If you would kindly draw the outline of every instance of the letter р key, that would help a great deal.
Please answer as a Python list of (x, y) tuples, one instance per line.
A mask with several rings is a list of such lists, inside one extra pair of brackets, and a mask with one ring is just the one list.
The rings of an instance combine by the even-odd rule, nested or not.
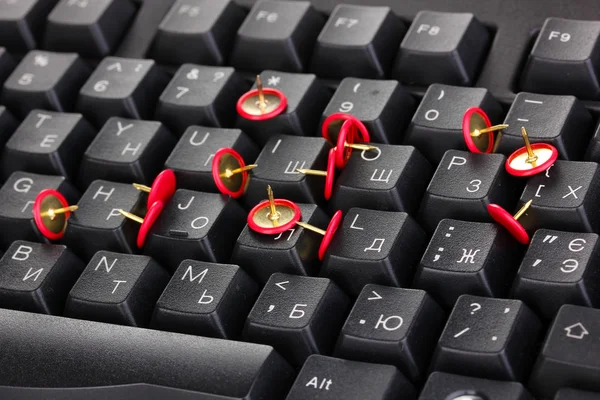
[(330, 354), (339, 331), (347, 314), (350, 303), (345, 294), (329, 279), (275, 273), (270, 278), (251, 311), (246, 322), (243, 333), (244, 340), (273, 346), (293, 366), (298, 369), (311, 354)]
[(169, 280), (168, 273), (150, 257), (139, 255), (123, 254), (105, 251), (98, 251), (90, 261), (69, 294), (65, 308), (65, 316), (102, 322), (143, 327), (147, 326), (156, 302)]
[(429, 361), (445, 321), (444, 312), (425, 291), (368, 284), (362, 290), (339, 336), (334, 355), (342, 358), (376, 363), (396, 365), (411, 381), (420, 382), (426, 378)]
[(445, 309), (451, 309), (460, 295), (468, 294), (492, 297), (506, 297), (523, 252), (521, 247), (505, 229), (497, 224), (444, 219), (438, 225), (424, 254), (414, 278), (413, 287), (425, 290), (435, 298)]
[(531, 310), (519, 300), (496, 299), (466, 295), (462, 295), (457, 301), (440, 338), (431, 365), (432, 370), (441, 371), (498, 380), (521, 380), (526, 377), (534, 357), (536, 342), (541, 331), (541, 323)]
[(583, 100), (596, 100), (600, 94), (600, 88), (598, 72), (600, 65), (600, 22), (596, 21), (573, 20), (558, 18), (547, 18), (542, 27), (525, 66), (520, 84), (522, 90), (539, 93), (573, 95)]
[(598, 235), (594, 233), (578, 233), (539, 229), (535, 233), (513, 284), (512, 297), (520, 299), (527, 303), (536, 313), (546, 319), (552, 319), (563, 304), (571, 304), (588, 306), (597, 308), (600, 304), (600, 289), (596, 283), (599, 272), (600, 250), (598, 244)]
[(309, 399), (330, 400), (396, 400), (400, 394), (402, 400), (416, 400), (416, 391), (412, 384), (394, 367), (389, 365), (373, 364), (345, 360), (318, 355), (311, 355), (306, 361), (288, 395), (285, 400), (305, 400)]
[(391, 286), (404, 286), (409, 284), (419, 259), (426, 244), (426, 235), (411, 216), (402, 212), (377, 211), (358, 208), (352, 208), (344, 217), (342, 225), (336, 233), (324, 258), (321, 275), (334, 280), (344, 291), (352, 296), (357, 296), (365, 284), (372, 283)]
[(85, 266), (66, 246), (45, 244), (23, 241), (15, 241), (0, 260), (0, 306), (4, 308), (48, 314), (62, 315), (65, 301), (69, 292)]
[(10, 175), (0, 190), (0, 227), (0, 249), (6, 249), (16, 240), (24, 240), (48, 243), (48, 240), (38, 231), (33, 218), (33, 205), (38, 193), (44, 189), (55, 189), (65, 196), (69, 204), (76, 204), (79, 197), (77, 190), (62, 176), (41, 175), (18, 171)]
[[(498, 381), (457, 375), (441, 372), (433, 372), (429, 377), (421, 393), (419, 400), (438, 400), (442, 399), (457, 400), (534, 400), (522, 383), (516, 382)], [(459, 396), (463, 393), (473, 393), (476, 395), (472, 395)]]
[(239, 335), (250, 310), (259, 292), (259, 287), (238, 265), (209, 263), (191, 260), (184, 260), (176, 271), (156, 304), (150, 328), (203, 336), (236, 339)]

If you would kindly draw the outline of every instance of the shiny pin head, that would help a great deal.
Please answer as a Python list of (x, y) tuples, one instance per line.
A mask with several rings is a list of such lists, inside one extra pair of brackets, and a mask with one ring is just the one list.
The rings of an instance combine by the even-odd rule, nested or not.
[(74, 205), (70, 206), (64, 196), (58, 191), (51, 189), (45, 189), (38, 194), (34, 202), (33, 209), (34, 221), (38, 229), (43, 236), (51, 240), (57, 240), (63, 237), (67, 224), (67, 221), (70, 216), (70, 213), (77, 210), (78, 206)]
[(352, 115), (343, 113), (334, 113), (325, 118), (322, 125), (321, 132), (323, 137), (332, 145), (336, 145), (338, 142), (338, 136), (343, 126), (346, 121), (352, 121), (352, 125), (356, 128), (353, 131), (355, 137), (350, 139), (352, 143), (367, 143), (371, 141), (369, 132), (364, 124), (359, 119)]
[[(502, 137), (502, 130), (507, 128), (509, 125), (503, 124), (492, 126), (491, 122), (487, 114), (481, 108), (475, 107), (471, 107), (463, 114), (462, 126), (463, 136), (468, 149), (474, 153), (494, 153)], [(499, 134), (495, 137), (494, 135), (495, 131)]]
[(529, 235), (525, 229), (517, 220), (528, 210), (534, 200), (530, 200), (524, 204), (514, 216), (509, 213), (503, 208), (496, 204), (489, 204), (487, 207), (488, 212), (493, 219), (498, 223), (508, 230), (511, 235), (520, 243), (527, 245), (530, 241)]
[(362, 135), (358, 134), (358, 129), (356, 124), (351, 120), (345, 120), (340, 128), (336, 146), (335, 149), (335, 166), (339, 169), (344, 168), (352, 154), (353, 150), (371, 151), (377, 149), (377, 147), (371, 145), (359, 143), (355, 143), (355, 140), (359, 139)]
[(214, 155), (211, 168), (213, 179), (219, 191), (224, 194), (229, 195), (233, 198), (238, 198), (243, 195), (249, 182), (249, 171), (258, 166), (256, 164), (246, 165), (241, 155), (231, 148), (221, 148)]
[(296, 224), (306, 229), (324, 236), (322, 240), (319, 247), (318, 254), (319, 260), (323, 260), (326, 252), (337, 231), (342, 220), (342, 211), (338, 210), (333, 216), (328, 225), (325, 231), (312, 225), (302, 222), (297, 222)]
[(247, 221), (249, 228), (256, 232), (267, 235), (277, 235), (293, 227), (301, 219), (301, 212), (299, 206), (295, 203), (291, 201), (283, 199), (275, 199), (271, 187), (267, 185), (268, 200), (263, 201), (251, 209), (248, 215)]
[(138, 190), (148, 193), (147, 205), (148, 209), (155, 203), (158, 202), (165, 204), (172, 198), (176, 190), (176, 177), (174, 171), (167, 168), (157, 175), (153, 182), (151, 187), (142, 184), (134, 183), (133, 186)]
[(521, 131), (525, 146), (512, 153), (506, 160), (505, 167), (508, 173), (514, 176), (521, 177), (529, 177), (543, 172), (553, 165), (558, 157), (558, 150), (550, 144), (546, 143), (538, 143), (530, 144), (526, 129), (522, 126)]
[(117, 210), (120, 214), (127, 218), (137, 222), (141, 224), (140, 228), (138, 232), (136, 243), (138, 248), (142, 248), (144, 245), (148, 234), (150, 230), (160, 215), (164, 207), (164, 203), (160, 201), (157, 201), (149, 207), (147, 212), (144, 218), (140, 217), (128, 212), (121, 209)]
[(287, 106), (287, 99), (282, 91), (272, 88), (263, 88), (259, 74), (256, 77), (256, 89), (252, 89), (241, 96), (237, 101), (236, 108), (239, 115), (248, 120), (261, 121), (271, 119), (279, 115), (284, 112)]
[(331, 148), (328, 155), (327, 166), (327, 170), (325, 171), (298, 168), (296, 171), (303, 174), (308, 175), (322, 176), (326, 178), (325, 180), (324, 193), (325, 200), (329, 200), (331, 197), (334, 184), (335, 176), (335, 170), (336, 148)]

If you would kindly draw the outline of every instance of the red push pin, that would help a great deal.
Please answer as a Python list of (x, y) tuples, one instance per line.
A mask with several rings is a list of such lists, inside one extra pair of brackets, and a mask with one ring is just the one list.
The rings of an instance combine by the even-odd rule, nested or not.
[(127, 218), (135, 221), (141, 224), (140, 228), (138, 232), (137, 240), (137, 244), (138, 248), (142, 248), (144, 245), (147, 236), (151, 228), (159, 216), (162, 211), (164, 207), (164, 203), (160, 201), (157, 201), (149, 207), (145, 217), (143, 218), (140, 217), (120, 209), (119, 208), (118, 212)]
[(327, 170), (325, 171), (298, 168), (295, 170), (302, 174), (309, 175), (322, 176), (326, 178), (325, 182), (324, 195), (325, 199), (329, 200), (332, 194), (335, 176), (335, 164), (336, 148), (331, 148), (328, 155)]
[(247, 187), (249, 180), (249, 171), (258, 166), (255, 164), (246, 165), (241, 155), (231, 148), (220, 148), (214, 155), (212, 163), (212, 173), (213, 179), (219, 191), (224, 194), (229, 195), (233, 198), (238, 198), (243, 195)]
[(366, 143), (370, 142), (370, 135), (365, 125), (359, 119), (352, 115), (343, 113), (333, 113), (324, 119), (322, 126), (322, 136), (334, 146), (337, 142), (337, 138), (345, 121), (352, 121), (356, 129), (354, 132), (356, 137), (352, 138), (352, 143)]
[(513, 216), (500, 206), (496, 204), (489, 204), (487, 207), (488, 212), (495, 221), (506, 228), (517, 241), (525, 245), (529, 244), (529, 236), (525, 229), (518, 221), (518, 220), (530, 206), (533, 200), (530, 200), (524, 204), (518, 212)]
[(236, 108), (239, 115), (246, 119), (256, 121), (264, 121), (275, 117), (284, 112), (287, 106), (287, 99), (283, 92), (273, 88), (263, 88), (259, 74), (256, 77), (256, 84), (257, 88), (249, 91), (242, 95), (237, 101)]
[(495, 152), (502, 136), (500, 131), (495, 139), (494, 132), (504, 130), (510, 125), (502, 124), (492, 126), (489, 118), (485, 112), (480, 108), (476, 107), (471, 107), (464, 113), (462, 123), (463, 136), (469, 151), (476, 153), (490, 153)]
[(546, 143), (538, 143), (530, 144), (526, 130), (523, 126), (521, 130), (523, 138), (525, 142), (525, 146), (512, 153), (508, 158), (505, 165), (507, 172), (512, 175), (519, 177), (529, 177), (540, 173), (548, 169), (556, 160), (558, 156), (558, 150), (553, 146)]
[(64, 196), (58, 191), (51, 189), (44, 189), (36, 196), (33, 207), (33, 212), (35, 224), (43, 236), (51, 240), (59, 240), (64, 234), (70, 213), (78, 209), (78, 205), (69, 205)]
[(259, 233), (269, 235), (277, 235), (293, 227), (301, 219), (301, 211), (297, 204), (288, 200), (282, 199), (275, 199), (271, 187), (267, 186), (268, 199), (260, 203), (250, 210), (247, 220), (248, 226), (253, 230)]
[(365, 144), (355, 144), (354, 140), (361, 136), (357, 134), (358, 129), (353, 120), (345, 120), (340, 129), (335, 150), (335, 166), (339, 169), (343, 168), (349, 160), (353, 150), (357, 150), (368, 151), (378, 149), (374, 146)]
[(342, 220), (342, 211), (338, 210), (333, 216), (325, 230), (320, 229), (309, 224), (302, 222), (296, 222), (296, 224), (304, 228), (320, 234), (324, 236), (319, 247), (318, 254), (319, 260), (323, 260), (325, 254)]
[(147, 205), (148, 209), (156, 202), (161, 202), (166, 205), (176, 191), (176, 177), (174, 171), (167, 169), (161, 172), (154, 180), (151, 187), (141, 184), (133, 183), (134, 187), (139, 190), (148, 193)]

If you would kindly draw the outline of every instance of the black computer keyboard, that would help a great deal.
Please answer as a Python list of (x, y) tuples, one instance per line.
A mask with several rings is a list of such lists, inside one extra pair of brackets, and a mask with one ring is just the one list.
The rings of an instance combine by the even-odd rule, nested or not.
[[(317, 0), (313, 2), (261, 0), (0, 0), (0, 399), (114, 399), (389, 400), (393, 399), (452, 400), (600, 399), (600, 127), (600, 3), (595, 0), (371, 0)], [(507, 124), (494, 151), (469, 151), (463, 132), (463, 116), (470, 107), (482, 108), (493, 124)], [(532, 142), (556, 149), (559, 159), (528, 177), (510, 173), (506, 157), (523, 146), (522, 126)], [(267, 94), (282, 93), (287, 103), (271, 118), (252, 118), (239, 98), (258, 85), (257, 74)], [(271, 203), (302, 217), (279, 230), (258, 224), (254, 207), (267, 207), (268, 189), (277, 199)], [(338, 153), (327, 138), (351, 125), (368, 145)], [(249, 165), (243, 179), (220, 183), (214, 159)], [(48, 211), (63, 207), (65, 213), (49, 216)]]

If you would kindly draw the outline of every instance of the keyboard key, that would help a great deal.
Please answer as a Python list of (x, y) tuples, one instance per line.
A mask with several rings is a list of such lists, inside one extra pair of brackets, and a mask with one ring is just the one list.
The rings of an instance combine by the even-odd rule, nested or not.
[(78, 177), (82, 187), (88, 187), (94, 180), (101, 179), (117, 182), (150, 184), (158, 173), (162, 170), (164, 160), (168, 157), (170, 150), (175, 146), (175, 139), (160, 122), (134, 120), (114, 117), (108, 120), (84, 153)]
[(352, 208), (344, 217), (342, 225), (335, 235), (325, 256), (320, 274), (333, 280), (345, 291), (352, 296), (358, 296), (364, 285), (369, 283), (400, 287), (409, 285), (416, 267), (426, 244), (426, 237), (424, 232), (408, 214), (401, 212), (376, 211), (359, 208)]
[(62, 315), (65, 301), (69, 292), (85, 266), (65, 245), (52, 245), (23, 241), (14, 241), (0, 261), (0, 305), (4, 308), (40, 313)]
[(521, 380), (526, 376), (533, 360), (537, 337), (541, 332), (541, 323), (529, 308), (519, 300), (493, 299), (468, 295), (462, 295), (456, 303), (442, 334), (432, 361), (432, 369), (441, 371), (499, 380)]
[[(276, 236), (262, 234), (255, 232), (246, 225), (242, 232), (237, 239), (231, 258), (231, 262), (238, 264), (261, 284), (266, 283), (272, 274), (277, 272), (307, 276), (313, 276), (318, 274), (320, 267), (318, 252), (320, 241), (315, 235), (310, 234), (298, 225)], [(300, 203), (299, 206), (303, 221), (314, 226), (327, 226), (330, 218), (319, 208), (313, 204), (306, 204)], [(265, 265), (264, 259), (270, 259), (269, 263)]]
[(78, 55), (73, 53), (56, 53), (36, 50), (28, 53), (6, 81), (3, 86), (1, 101), (19, 117), (24, 117), (32, 110), (37, 108), (58, 111), (72, 111), (79, 90), (89, 76), (91, 71)]
[(150, 257), (139, 255), (132, 255), (116, 253), (107, 251), (99, 251), (92, 258), (69, 294), (65, 308), (65, 316), (102, 322), (143, 327), (147, 326), (156, 302), (169, 280), (168, 273)]
[(0, 148), (4, 148), (5, 145), (17, 128), (18, 122), (6, 108), (6, 107), (0, 105)]
[(324, 181), (323, 177), (303, 175), (297, 169), (303, 169), (326, 170), (326, 163), (330, 147), (324, 138), (315, 138), (278, 135), (272, 137), (264, 147), (256, 161), (257, 167), (252, 171), (252, 175), (244, 198), (246, 205), (254, 206), (266, 198), (266, 186), (270, 184), (277, 198), (282, 198), (301, 203), (316, 204), (323, 202), (323, 189)]
[(152, 58), (163, 64), (176, 64), (193, 63), (207, 65), (223, 65), (232, 48), (235, 37), (235, 32), (244, 19), (245, 13), (237, 4), (230, 0), (224, 0), (216, 2), (207, 0), (177, 0), (159, 25), (155, 40), (152, 49)]
[(62, 175), (73, 180), (78, 170), (81, 156), (96, 134), (95, 129), (85, 120), (81, 114), (72, 114), (32, 110), (5, 145), (2, 155), (2, 172), (5, 177), (18, 170), (38, 173)]
[(131, 59), (116, 57), (106, 57), (97, 67), (80, 91), (77, 103), (77, 109), (99, 128), (111, 117), (120, 117), (138, 119), (150, 119), (157, 101), (168, 82), (168, 76), (160, 70), (153, 60)]
[(255, 162), (259, 150), (244, 132), (237, 129), (228, 129), (199, 126), (191, 126), (184, 133), (164, 164), (165, 168), (173, 170), (176, 174), (178, 187), (205, 192), (219, 192), (212, 176), (212, 162), (215, 152), (222, 148), (232, 148), (241, 155), (247, 165)]
[(44, 48), (55, 51), (66, 52), (75, 52), (86, 58), (101, 58), (110, 54), (114, 51), (120, 40), (128, 28), (136, 10), (131, 0), (61, 0), (49, 15), (44, 36)]
[(68, 246), (83, 260), (87, 262), (100, 250), (112, 251), (122, 253), (133, 253), (136, 248), (135, 244), (139, 226), (136, 222), (128, 219), (119, 213), (119, 209), (138, 215), (143, 208), (142, 194), (130, 184), (119, 183), (97, 180), (89, 186), (77, 204), (79, 209), (70, 216), (62, 242)]
[(502, 131), (503, 134), (497, 151), (508, 155), (525, 145), (521, 133), (521, 127), (525, 127), (531, 143), (542, 142), (549, 143), (556, 147), (560, 158), (570, 160), (582, 160), (592, 133), (593, 123), (591, 114), (587, 111), (582, 102), (571, 96), (557, 96), (541, 95), (530, 93), (518, 93), (504, 121), (509, 127)]
[(368, 284), (362, 290), (339, 336), (334, 355), (342, 358), (397, 366), (404, 375), (414, 382), (419, 382), (426, 378), (429, 361), (445, 321), (444, 312), (425, 291), (409, 289), (392, 288), (384, 286)]
[[(184, 189), (178, 189), (152, 227), (146, 241), (144, 253), (151, 256), (170, 271), (175, 271), (181, 262), (186, 259), (214, 262), (225, 262), (229, 260), (235, 242), (245, 223), (245, 213), (241, 206), (229, 197), (220, 194), (196, 192)], [(176, 251), (164, 251), (169, 248), (178, 250)]]
[(287, 359), (293, 367), (299, 368), (311, 354), (328, 354), (332, 351), (337, 336), (349, 309), (350, 303), (345, 294), (329, 279), (275, 273), (269, 279), (249, 315), (244, 328), (243, 340), (271, 345)]
[[(260, 121), (254, 121), (238, 116), (236, 122), (237, 127), (252, 137), (259, 145), (264, 146), (272, 136), (279, 134), (303, 136), (314, 136), (319, 130), (320, 117), (331, 97), (330, 92), (314, 74), (308, 74), (288, 73), (270, 70), (265, 70), (260, 75), (263, 87), (277, 89), (285, 94), (287, 101), (287, 107), (283, 112), (275, 117)], [(255, 83), (251, 89), (257, 88)]]
[(312, 355), (304, 364), (286, 400), (304, 400), (308, 399), (331, 400), (343, 399), (348, 400), (391, 400), (397, 398), (397, 394), (401, 394), (403, 400), (414, 400), (416, 396), (415, 388), (394, 366), (373, 364), (351, 361), (317, 355)]
[(236, 265), (226, 264), (219, 264), (189, 260), (185, 260), (179, 266), (156, 304), (151, 324), (152, 328), (203, 336), (225, 338), (237, 338), (240, 334), (247, 316), (259, 293), (259, 288), (245, 272)]
[(589, 162), (562, 161), (558, 160), (544, 173), (533, 176), (529, 178), (519, 201), (519, 207), (532, 198), (533, 203), (526, 213), (519, 220), (526, 229), (532, 231), (542, 228), (581, 232), (597, 232), (600, 228), (600, 211), (596, 204), (596, 200), (600, 194), (598, 164)]
[(3, 34), (0, 38), (0, 46), (6, 47), (9, 51), (17, 53), (25, 53), (29, 50), (35, 49), (37, 45), (45, 24), (45, 20), (48, 14), (56, 4), (58, 0), (0, 0), (0, 30)]
[(47, 239), (42, 236), (35, 225), (32, 212), (35, 199), (40, 191), (47, 188), (56, 190), (63, 194), (70, 204), (77, 203), (79, 195), (74, 187), (62, 176), (41, 175), (18, 171), (10, 175), (0, 190), (0, 227), (0, 249), (6, 249), (16, 240), (23, 240), (47, 243)]
[[(351, 78), (345, 78), (341, 82), (324, 112), (323, 118), (338, 112), (351, 114), (363, 122), (367, 128), (372, 142), (391, 144), (396, 144), (401, 141), (402, 135), (416, 106), (415, 99), (396, 81), (388, 81)], [(332, 128), (339, 129), (338, 125), (332, 124)]]
[(429, 232), (433, 232), (441, 220), (445, 218), (473, 221), (487, 222), (491, 220), (487, 210), (487, 205), (491, 203), (499, 204), (506, 209), (512, 209), (523, 186), (524, 182), (509, 175), (505, 169), (506, 157), (500, 154), (479, 154), (454, 150), (449, 150), (444, 155), (425, 193), (419, 213), (419, 219), (424, 229)]
[(498, 121), (502, 114), (501, 106), (492, 96), (488, 90), (483, 88), (465, 88), (445, 85), (433, 84), (427, 90), (406, 131), (403, 143), (415, 146), (434, 164), (438, 164), (447, 150), (454, 149), (467, 150), (462, 129), (462, 121), (464, 113), (469, 107), (478, 107), (484, 110), (492, 121)]
[(157, 106), (155, 117), (166, 124), (178, 137), (191, 125), (203, 125), (219, 127), (232, 126), (235, 115), (235, 103), (244, 90), (244, 84), (232, 67), (214, 67), (186, 64), (181, 66), (160, 97)]
[(597, 378), (600, 372), (600, 360), (598, 356), (598, 345), (597, 336), (600, 331), (600, 310), (572, 305), (563, 305), (551, 325), (531, 375), (529, 385), (533, 393), (540, 398), (550, 398), (562, 387), (573, 387), (583, 390), (600, 391), (600, 382)]
[(513, 284), (512, 297), (520, 299), (529, 305), (537, 314), (547, 319), (552, 319), (563, 304), (571, 304), (597, 307), (600, 303), (600, 294), (593, 278), (600, 273), (598, 269), (600, 253), (598, 246), (598, 235), (593, 233), (576, 233), (541, 229), (536, 231)]
[(574, 389), (567, 388), (563, 388), (558, 391), (554, 400), (598, 400), (600, 395), (598, 393), (586, 392)]
[[(67, 396), (81, 397), (79, 391), (73, 388), (136, 384), (146, 382), (151, 385), (167, 385), (172, 388), (185, 389), (184, 395), (188, 398), (200, 396), (204, 400), (220, 398), (256, 398), (267, 400), (280, 400), (285, 396), (294, 379), (294, 372), (281, 356), (270, 346), (177, 334), (110, 324), (0, 309), (0, 320), (4, 321), (0, 336), (0, 342), (13, 344), (3, 350), (3, 358), (16, 368), (9, 368), (0, 378), (0, 384), (5, 386), (69, 388)], [(168, 393), (158, 398), (175, 398)], [(143, 393), (142, 398), (149, 398), (152, 394)], [(22, 396), (25, 389), (21, 388), (17, 395)], [(109, 393), (108, 397), (115, 398), (114, 393)], [(198, 395), (188, 391), (201, 391)], [(56, 397), (55, 391), (51, 396)]]
[(9, 77), (16, 65), (14, 60), (12, 56), (8, 53), (4, 47), (0, 47), (0, 84), (3, 84), (5, 80)]
[(599, 65), (597, 60), (598, 56), (598, 44), (600, 36), (600, 21), (591, 21), (573, 20), (558, 18), (547, 18), (542, 26), (524, 69), (520, 84), (522, 90), (539, 93), (572, 95), (582, 99), (596, 99), (600, 94), (600, 86), (597, 72)]
[(364, 78), (382, 79), (388, 75), (392, 65), (393, 58), (406, 28), (402, 20), (393, 13), (389, 7), (358, 6), (341, 4), (336, 6), (317, 40), (312, 60), (311, 70), (320, 77), (327, 78), (343, 78), (348, 76)]
[(355, 151), (336, 181), (330, 205), (331, 209), (347, 212), (351, 207), (359, 207), (375, 209), (386, 211), (403, 211), (413, 214), (417, 211), (423, 194), (433, 174), (433, 169), (427, 160), (413, 146), (378, 145), (376, 150), (359, 152)]
[(302, 72), (306, 69), (318, 35), (325, 22), (323, 16), (316, 11), (308, 1), (287, 1), (259, 0), (254, 5), (243, 23), (237, 32), (234, 46), (229, 61), (236, 69), (257, 72), (267, 69), (271, 69), (292, 72)]
[(432, 237), (415, 275), (413, 287), (425, 290), (435, 298), (445, 309), (451, 309), (460, 295), (469, 294), (490, 297), (506, 297), (524, 251), (507, 231), (497, 224), (472, 222), (444, 219), (439, 224)]
[[(481, 399), (492, 400), (534, 400), (533, 398), (522, 384), (518, 382), (513, 382), (499, 381), (455, 375), (441, 372), (434, 372), (429, 377), (418, 400), (437, 400), (441, 399), (462, 400), (477, 400)], [(477, 394), (473, 395), (460, 396), (462, 393)]]
[(490, 33), (472, 13), (451, 13), (427, 11), (422, 11), (417, 14), (403, 40), (394, 66), (393, 77), (407, 84), (424, 86), (435, 83), (464, 86), (471, 86), (475, 83), (478, 70), (484, 60), (491, 37)]
[(591, 140), (584, 159), (587, 161), (591, 161), (599, 163), (600, 161), (600, 125), (596, 126), (594, 134)]

